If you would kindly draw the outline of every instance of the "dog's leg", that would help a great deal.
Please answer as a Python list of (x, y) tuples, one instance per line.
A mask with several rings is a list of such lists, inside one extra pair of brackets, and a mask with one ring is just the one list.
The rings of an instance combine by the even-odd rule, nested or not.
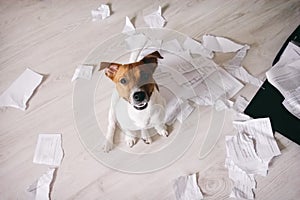
[(105, 152), (109, 152), (113, 147), (113, 143), (115, 131), (116, 125), (116, 118), (113, 106), (111, 106), (109, 111), (108, 126), (106, 138), (106, 140), (103, 146), (103, 151)]
[(141, 139), (145, 142), (143, 143), (150, 144), (152, 143), (152, 140), (147, 129), (143, 129), (142, 131), (141, 129)]
[(129, 131), (124, 131), (125, 137), (125, 141), (127, 145), (131, 148), (132, 147), (136, 144), (137, 140), (137, 139), (134, 135), (134, 134)]
[(168, 134), (167, 128), (165, 124), (160, 124), (156, 126), (155, 127), (155, 128), (158, 134), (165, 137), (168, 137), (169, 133)]

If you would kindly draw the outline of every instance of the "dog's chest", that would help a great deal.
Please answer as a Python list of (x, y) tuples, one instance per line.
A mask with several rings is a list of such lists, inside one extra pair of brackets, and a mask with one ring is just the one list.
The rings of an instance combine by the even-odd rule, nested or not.
[(147, 129), (154, 127), (157, 125), (162, 123), (164, 119), (165, 112), (164, 111), (164, 101), (158, 97), (155, 93), (151, 98), (146, 109), (142, 110), (138, 110), (134, 108), (134, 107), (124, 100), (120, 99), (119, 103), (116, 106), (116, 110), (117, 120), (122, 129), (132, 130), (136, 130)]

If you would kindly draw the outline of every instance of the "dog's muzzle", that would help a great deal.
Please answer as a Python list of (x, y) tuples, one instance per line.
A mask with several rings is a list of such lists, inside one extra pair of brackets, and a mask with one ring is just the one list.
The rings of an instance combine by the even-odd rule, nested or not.
[(148, 97), (146, 93), (147, 92), (142, 91), (138, 91), (134, 93), (132, 97), (134, 105), (133, 105), (135, 109), (139, 110), (143, 110), (143, 109), (147, 108), (148, 104)]

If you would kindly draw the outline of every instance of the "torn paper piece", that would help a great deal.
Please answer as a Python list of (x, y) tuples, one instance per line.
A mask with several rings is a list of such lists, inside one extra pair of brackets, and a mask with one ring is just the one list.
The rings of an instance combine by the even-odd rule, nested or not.
[(221, 68), (219, 68), (209, 76), (200, 84), (195, 87), (194, 90), (197, 96), (197, 97), (190, 99), (199, 105), (214, 105), (214, 104), (218, 99), (223, 98), (229, 99), (233, 97), (242, 87), (243, 89), (243, 84), (242, 84), (228, 73), (224, 70)]
[(285, 98), (283, 102), (282, 103), (288, 111), (298, 118), (300, 119), (300, 87), (297, 87), (299, 88), (295, 91), (285, 95)]
[(226, 53), (231, 52), (235, 52), (239, 50), (245, 46), (243, 45), (241, 45), (234, 42), (228, 39), (223, 37), (219, 37), (210, 35), (204, 35), (203, 38), (203, 46), (207, 49), (216, 52), (221, 52)]
[(225, 99), (218, 99), (214, 104), (214, 109), (215, 107), (216, 111), (220, 111), (231, 108), (233, 106), (233, 102), (229, 100)]
[(293, 114), (300, 119), (299, 111), (300, 110), (296, 109), (300, 107), (299, 101), (300, 103), (300, 66), (300, 47), (292, 43), (289, 43), (277, 64), (274, 65), (266, 74), (268, 80), (273, 86), (277, 88), (286, 99), (283, 105)]
[(207, 49), (199, 42), (189, 37), (187, 37), (184, 42), (183, 44), (183, 48), (190, 51), (190, 53), (194, 54), (198, 54), (210, 59), (213, 58), (214, 55), (212, 51)]
[(176, 200), (198, 200), (203, 199), (203, 196), (197, 183), (197, 179), (196, 174), (191, 174), (193, 175), (186, 176), (182, 176), (178, 178), (174, 181), (173, 186), (175, 192)]
[(82, 79), (91, 80), (94, 66), (90, 65), (82, 65), (78, 66), (75, 70), (75, 71), (71, 81), (73, 82), (74, 81), (77, 79)]
[(271, 125), (269, 118), (259, 118), (261, 119), (256, 119), (250, 120), (243, 122), (239, 122), (233, 121), (233, 125), (237, 130), (240, 133), (247, 133), (255, 142), (255, 149), (258, 156), (260, 158), (268, 165), (268, 164), (273, 157), (281, 154), (276, 141), (273, 135), (273, 133)]
[(229, 178), (234, 182), (234, 186), (230, 195), (231, 198), (244, 199), (254, 199), (254, 190), (256, 187), (256, 182), (253, 174), (248, 174), (244, 171), (234, 164), (234, 162), (229, 159), (226, 159), (225, 164), (225, 166), (228, 170)]
[(232, 59), (225, 63), (223, 65), (226, 70), (227, 71), (233, 76), (245, 83), (249, 83), (256, 86), (260, 87), (263, 83), (261, 80), (253, 76), (246, 71), (245, 68), (242, 67), (242, 62), (247, 53), (247, 51), (250, 47), (247, 45), (244, 46), (244, 47), (240, 49)]
[(162, 13), (161, 6), (159, 6), (158, 10), (148, 15), (144, 16), (144, 20), (149, 27), (152, 28), (161, 28), (165, 25), (166, 21), (164, 18), (163, 16), (162, 18)]
[(135, 31), (136, 30), (134, 26), (128, 17), (127, 15), (126, 18), (125, 25), (122, 31), (122, 33), (131, 34), (133, 34)]
[(247, 106), (248, 106), (249, 102), (249, 101), (245, 99), (246, 98), (239, 95), (234, 103), (233, 108), (235, 110), (238, 112), (243, 113)]
[(178, 53), (183, 51), (183, 49), (177, 39), (172, 39), (174, 40), (164, 41), (162, 43), (161, 49), (167, 51), (167, 52)]
[(181, 107), (179, 115), (177, 115), (177, 119), (180, 123), (184, 123), (182, 122), (187, 119), (192, 112), (194, 111), (195, 107), (191, 105), (188, 101), (189, 100), (180, 100), (182, 101), (180, 105), (180, 109)]
[(44, 174), (34, 183), (26, 190), (29, 192), (34, 192), (35, 194), (35, 200), (49, 200), (50, 198), (50, 194), (51, 184), (53, 180), (54, 174), (56, 170), (56, 168), (51, 168)]
[(99, 19), (103, 19), (102, 20), (110, 16), (110, 9), (108, 5), (102, 4), (101, 3), (100, 8), (99, 6), (96, 10), (92, 10), (91, 12), (93, 19), (93, 21), (95, 21)]
[(235, 112), (233, 116), (233, 121), (246, 121), (252, 119), (251, 117), (243, 113)]
[(231, 75), (235, 77), (241, 81), (245, 83), (249, 83), (255, 86), (259, 87), (264, 83), (261, 80), (255, 77), (250, 74), (241, 66), (242, 67), (234, 68), (230, 68), (232, 69), (226, 68), (225, 68)]
[(27, 106), (27, 102), (33, 94), (34, 90), (38, 87), (41, 82), (43, 78), (43, 76), (35, 72), (28, 68), (8, 87), (10, 88), (7, 89), (1, 94), (0, 99), (0, 106), (17, 108), (22, 110), (25, 111)]
[(39, 164), (44, 164), (52, 166), (56, 166), (56, 167), (60, 165), (63, 157), (63, 151), (61, 141), (61, 134), (39, 134), (37, 143), (33, 160), (34, 163)]
[(227, 158), (231, 160), (240, 168), (248, 174), (259, 174), (265, 176), (266, 176), (268, 167), (268, 163), (264, 162), (257, 154), (254, 147), (254, 139), (246, 134), (242, 133), (238, 133), (237, 135), (233, 136), (226, 136), (226, 144)]
[(136, 35), (132, 35), (126, 38), (125, 41), (126, 46), (127, 50), (138, 50), (142, 51), (142, 50), (145, 46), (147, 42), (148, 38), (143, 34), (134, 34)]

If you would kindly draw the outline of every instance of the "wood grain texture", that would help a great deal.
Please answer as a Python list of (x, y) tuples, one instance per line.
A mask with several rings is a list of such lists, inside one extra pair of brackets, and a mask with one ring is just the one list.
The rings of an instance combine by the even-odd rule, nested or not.
[[(171, 181), (179, 176), (199, 172), (198, 181), (206, 199), (228, 199), (232, 184), (224, 167), (225, 155), (225, 135), (234, 133), (229, 112), (227, 114), (226, 123), (221, 137), (212, 152), (202, 160), (197, 159), (202, 131), (208, 129), (204, 123), (200, 128), (199, 135), (184, 156), (168, 167), (153, 173), (136, 175), (123, 173), (107, 168), (93, 158), (83, 146), (78, 136), (72, 108), (73, 84), (70, 80), (77, 65), (82, 63), (91, 50), (113, 35), (121, 32), (126, 16), (135, 17), (135, 26), (144, 28), (143, 13), (156, 9), (160, 4), (163, 8), (163, 15), (168, 20), (166, 28), (176, 30), (199, 40), (206, 33), (227, 37), (239, 42), (249, 44), (251, 48), (244, 62), (245, 68), (254, 75), (263, 78), (266, 70), (270, 68), (273, 59), (289, 34), (298, 26), (300, 17), (300, 0), (271, 0), (251, 1), (241, 0), (167, 1), (163, 0), (155, 1), (130, 0), (92, 1), (53, 1), (49, 0), (41, 1), (7, 1), (1, 0), (0, 8), (0, 92), (4, 91), (27, 67), (47, 76), (31, 99), (25, 112), (10, 108), (0, 108), (0, 199), (31, 199), (33, 195), (26, 193), (26, 188), (47, 170), (47, 166), (33, 164), (32, 160), (38, 133), (62, 133), (65, 156), (57, 172), (51, 195), (52, 199), (150, 199), (175, 199)], [(256, 199), (266, 200), (283, 199), (298, 199), (300, 195), (300, 147), (277, 133), (276, 136), (283, 154), (273, 160), (267, 177), (257, 177)], [(102, 21), (92, 22), (90, 11), (107, 2), (110, 3), (113, 13), (110, 17)], [(106, 119), (108, 98), (99, 98), (98, 119)], [(249, 98), (253, 96), (257, 88), (248, 85), (240, 93)], [(209, 109), (202, 109), (203, 122), (211, 114)]]

